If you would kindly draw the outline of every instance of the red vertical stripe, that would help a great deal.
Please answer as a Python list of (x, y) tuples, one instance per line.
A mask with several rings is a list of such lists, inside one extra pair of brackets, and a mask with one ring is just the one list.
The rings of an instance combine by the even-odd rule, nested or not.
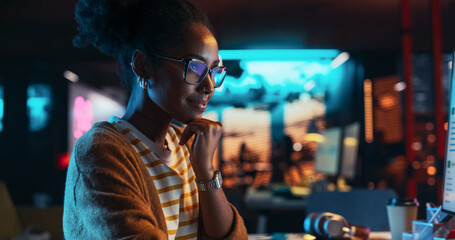
[(440, 0), (432, 0), (431, 3), (432, 32), (433, 40), (433, 52), (434, 74), (434, 89), (436, 117), (437, 155), (438, 160), (444, 158), (445, 144), (444, 116), (443, 109), (443, 102), (442, 79), (442, 50), (441, 43), (442, 45), (441, 32)]
[[(406, 84), (405, 95), (405, 129), (406, 139), (405, 137), (406, 154), (408, 161), (411, 164), (415, 159), (414, 152), (411, 147), (414, 140), (414, 121), (415, 121), (413, 109), (413, 99), (412, 74), (412, 42), (411, 27), (411, 23), (410, 0), (402, 0), (401, 10), (402, 20), (402, 42), (403, 50), (402, 48), (403, 59), (404, 79)], [(416, 192), (415, 183), (413, 179), (409, 179), (407, 184), (408, 196), (412, 198), (416, 196)]]

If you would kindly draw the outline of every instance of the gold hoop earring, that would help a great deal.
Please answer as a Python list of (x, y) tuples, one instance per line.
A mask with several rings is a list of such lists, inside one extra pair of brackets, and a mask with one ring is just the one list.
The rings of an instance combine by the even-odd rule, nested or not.
[(143, 90), (147, 89), (147, 85), (148, 85), (146, 80), (142, 77), (138, 77), (138, 80), (137, 81), (139, 85)]

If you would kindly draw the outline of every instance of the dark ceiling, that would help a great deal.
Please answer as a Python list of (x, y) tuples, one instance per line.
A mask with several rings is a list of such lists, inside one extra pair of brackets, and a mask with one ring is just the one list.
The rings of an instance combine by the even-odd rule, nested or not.
[[(353, 52), (381, 51), (399, 53), (401, 48), (401, 31), (400, 0), (229, 0), (193, 0), (207, 12), (215, 27), (221, 49), (250, 48), (335, 48)], [(76, 31), (73, 13), (76, 0), (0, 0), (0, 60), (20, 60), (25, 59), (64, 62), (97, 61), (108, 59), (93, 49), (77, 49), (72, 46), (72, 39)], [(414, 52), (431, 51), (432, 44), (431, 31), (430, 0), (412, 0), (412, 30), (414, 42)], [(455, 34), (451, 25), (455, 20), (455, 0), (440, 0), (442, 29), (442, 45), (445, 52), (455, 48)]]
[[(195, 0), (195, 2), (207, 12), (217, 31), (221, 48), (265, 47), (336, 48), (351, 50), (399, 50), (401, 45), (400, 36), (400, 1), (396, 0), (272, 0)], [(61, 59), (82, 58), (87, 52), (74, 49), (70, 43), (75, 31), (75, 26), (73, 14), (75, 1), (49, 0), (0, 0), (0, 50), (3, 57), (28, 57), (50, 59)], [(416, 50), (431, 50), (431, 35), (430, 0), (411, 0), (414, 40)], [(455, 0), (440, 0), (443, 38), (443, 48), (450, 50), (455, 46), (455, 34), (450, 26), (455, 20)]]

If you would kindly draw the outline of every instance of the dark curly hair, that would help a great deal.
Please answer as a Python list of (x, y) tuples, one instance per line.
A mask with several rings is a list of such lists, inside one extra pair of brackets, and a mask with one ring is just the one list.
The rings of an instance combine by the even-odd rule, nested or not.
[(77, 47), (84, 47), (92, 45), (106, 55), (116, 58), (123, 66), (123, 83), (126, 88), (128, 95), (130, 95), (134, 82), (134, 74), (130, 67), (130, 63), (132, 55), (135, 49), (143, 49), (148, 53), (159, 53), (181, 42), (190, 24), (195, 23), (203, 23), (213, 34), (213, 28), (204, 12), (203, 12), (190, 2), (186, 0), (79, 0), (76, 7), (75, 16), (78, 27), (79, 34), (73, 39), (73, 44)]

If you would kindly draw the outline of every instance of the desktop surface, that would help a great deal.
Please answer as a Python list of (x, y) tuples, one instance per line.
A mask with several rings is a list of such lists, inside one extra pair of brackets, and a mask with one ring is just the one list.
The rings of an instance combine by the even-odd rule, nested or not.
[[(313, 236), (308, 234), (302, 233), (274, 233), (272, 234), (248, 234), (248, 240), (313, 240), (317, 238)], [(370, 232), (368, 239), (371, 240), (390, 240), (391, 238), (391, 233), (389, 232)], [(352, 239), (348, 237), (347, 237), (343, 239)]]

